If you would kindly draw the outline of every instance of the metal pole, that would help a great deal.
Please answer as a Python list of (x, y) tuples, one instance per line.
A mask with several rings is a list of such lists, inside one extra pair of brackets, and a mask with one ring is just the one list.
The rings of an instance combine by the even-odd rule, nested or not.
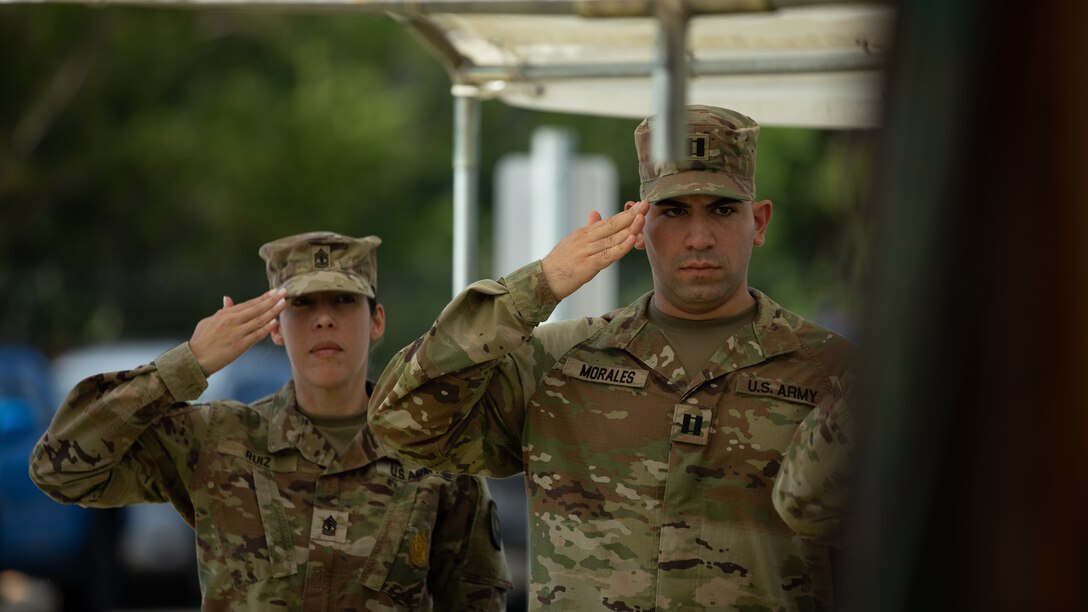
[(474, 88), (455, 86), (453, 91), (454, 105), (454, 149), (453, 162), (454, 182), (453, 205), (453, 276), (452, 291), (455, 296), (470, 283), (478, 278), (477, 235), (480, 129), (480, 100)]
[[(531, 185), (529, 218), (532, 224), (532, 230), (529, 234), (534, 258), (543, 258), (555, 244), (567, 234), (570, 223), (568, 216), (571, 200), (572, 164), (577, 142), (576, 134), (572, 130), (545, 126), (534, 130), (531, 142)], [(556, 321), (567, 318), (564, 300), (555, 310), (550, 320)]]
[(681, 0), (659, 0), (658, 5), (659, 32), (657, 40), (657, 60), (653, 70), (652, 79), (656, 112), (652, 121), (651, 152), (654, 163), (671, 163), (686, 157), (686, 93), (688, 70), (686, 47), (686, 35), (688, 15)]

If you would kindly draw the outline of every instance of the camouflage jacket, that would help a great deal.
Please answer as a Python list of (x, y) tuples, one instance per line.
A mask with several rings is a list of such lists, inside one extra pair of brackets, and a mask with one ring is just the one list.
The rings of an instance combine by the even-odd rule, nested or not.
[(339, 456), (296, 407), (293, 382), (276, 394), (248, 406), (239, 402), (183, 403), (198, 396), (208, 383), (186, 343), (163, 354), (152, 364), (134, 370), (94, 376), (82, 381), (69, 395), (31, 455), (31, 478), (49, 495), (61, 502), (104, 508), (144, 502), (170, 502), (195, 531), (203, 607), (207, 610), (503, 610), (510, 575), (493, 526), (494, 507), (485, 483), (476, 477), (440, 475), (418, 466), (412, 468), (384, 455), (366, 427)]
[(842, 376), (855, 358), (850, 342), (785, 310), (757, 291), (756, 321), (728, 339), (703, 370), (690, 375), (682, 369), (665, 337), (645, 316), (650, 294), (609, 315), (542, 325), (556, 304), (537, 262), (500, 281), (475, 282), (443, 311), (432, 330), (391, 360), (370, 403), (370, 425), (386, 449), (437, 469), (500, 476), (525, 471), (530, 508), (531, 606), (552, 610), (820, 610), (832, 607), (830, 549), (818, 541), (835, 539), (843, 508), (851, 421), (844, 402)]

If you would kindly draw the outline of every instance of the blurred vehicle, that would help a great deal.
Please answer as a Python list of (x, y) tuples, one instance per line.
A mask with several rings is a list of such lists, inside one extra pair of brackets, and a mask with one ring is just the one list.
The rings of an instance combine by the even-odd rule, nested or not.
[(503, 479), (488, 478), (488, 485), (498, 511), (503, 549), (512, 574), (514, 587), (507, 597), (507, 610), (511, 612), (526, 610), (528, 605), (529, 574), (528, 511), (524, 474), (520, 473)]
[[(116, 541), (117, 569), (115, 606), (120, 607), (198, 606), (200, 601), (195, 542), (192, 530), (169, 504), (140, 504), (123, 508), (121, 525)], [(253, 347), (237, 360), (209, 378), (208, 387), (196, 402), (227, 398), (250, 402), (275, 392), (291, 377), (290, 365), (284, 350), (263, 342)], [(149, 363), (162, 353), (179, 344), (180, 340), (149, 340), (87, 346), (68, 351), (54, 359), (52, 377), (55, 393), (60, 398), (83, 379), (94, 374), (130, 369)], [(26, 459), (24, 455), (22, 471), (26, 472)]]
[(0, 570), (46, 580), (56, 592), (59, 607), (64, 610), (107, 610), (112, 604), (111, 585), (115, 563), (112, 544), (116, 530), (117, 512), (110, 510), (94, 510), (57, 503), (40, 491), (31, 481), (28, 474), (28, 461), (31, 450), (50, 420), (57, 404), (48, 360), (40, 351), (30, 346), (9, 345), (0, 347)]

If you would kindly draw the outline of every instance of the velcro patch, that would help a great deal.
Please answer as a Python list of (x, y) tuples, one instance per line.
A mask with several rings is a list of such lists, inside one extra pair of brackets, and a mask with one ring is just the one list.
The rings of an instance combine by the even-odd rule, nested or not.
[(672, 440), (677, 441), (707, 446), (712, 422), (712, 413), (710, 409), (688, 404), (675, 404), (672, 428)]
[(703, 133), (694, 133), (689, 138), (689, 159), (698, 160), (706, 160), (709, 156), (709, 134)]
[(815, 406), (820, 399), (821, 395), (818, 389), (776, 380), (760, 378), (754, 376), (738, 377), (736, 388), (736, 394), (771, 397), (787, 401)]
[(313, 515), (310, 538), (314, 541), (323, 541), (341, 543), (346, 542), (349, 523), (349, 514), (345, 511), (326, 510), (315, 508)]
[(433, 471), (425, 467), (417, 466), (408, 467), (395, 460), (384, 458), (375, 463), (374, 468), (378, 473), (386, 475), (402, 481), (415, 481), (420, 479), (433, 473)]
[(221, 440), (216, 447), (219, 453), (238, 457), (246, 460), (255, 466), (266, 468), (277, 472), (292, 471), (296, 470), (297, 460), (296, 455), (271, 455), (248, 448), (240, 442), (229, 440)]
[(596, 365), (590, 364), (574, 359), (569, 359), (565, 362), (562, 373), (570, 377), (591, 382), (640, 388), (645, 386), (649, 371), (638, 369)]
[(324, 269), (329, 267), (330, 263), (330, 249), (328, 245), (315, 245), (311, 247), (313, 267), (316, 269)]

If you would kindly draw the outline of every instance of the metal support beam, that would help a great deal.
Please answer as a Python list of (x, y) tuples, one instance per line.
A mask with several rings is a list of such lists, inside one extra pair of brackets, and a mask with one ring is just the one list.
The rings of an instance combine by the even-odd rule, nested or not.
[(473, 87), (455, 86), (453, 90), (454, 106), (454, 136), (453, 166), (454, 180), (453, 207), (453, 271), (452, 294), (456, 295), (469, 284), (478, 278), (478, 247), (477, 243), (478, 225), (478, 200), (480, 133), (480, 100)]
[(651, 145), (652, 158), (655, 163), (670, 163), (685, 157), (686, 107), (688, 71), (686, 40), (688, 16), (682, 0), (659, 0), (657, 13), (659, 25), (657, 44), (657, 59), (652, 76), (652, 87), (657, 112), (652, 120)]
[[(864, 71), (879, 70), (885, 66), (885, 57), (858, 51), (830, 52), (816, 57), (803, 55), (706, 60), (692, 59), (688, 61), (689, 77), (711, 76), (758, 75)], [(473, 82), (480, 83), (491, 81), (526, 82), (567, 79), (634, 78), (645, 77), (653, 73), (656, 64), (637, 62), (624, 63), (598, 63), (551, 65), (477, 65), (464, 68), (459, 72)]]
[[(566, 15), (576, 15), (587, 18), (621, 18), (654, 16), (658, 4), (670, 0), (0, 0), (0, 4), (30, 4), (63, 3), (98, 5), (129, 5), (155, 7), (192, 7), (196, 8), (219, 7), (312, 9), (342, 9), (375, 13), (391, 13), (407, 16), (426, 15), (436, 13), (471, 14)], [(685, 10), (691, 15), (763, 12), (786, 7), (831, 4), (841, 4), (844, 0), (684, 0)], [(870, 4), (893, 4), (888, 0), (858, 0)]]

